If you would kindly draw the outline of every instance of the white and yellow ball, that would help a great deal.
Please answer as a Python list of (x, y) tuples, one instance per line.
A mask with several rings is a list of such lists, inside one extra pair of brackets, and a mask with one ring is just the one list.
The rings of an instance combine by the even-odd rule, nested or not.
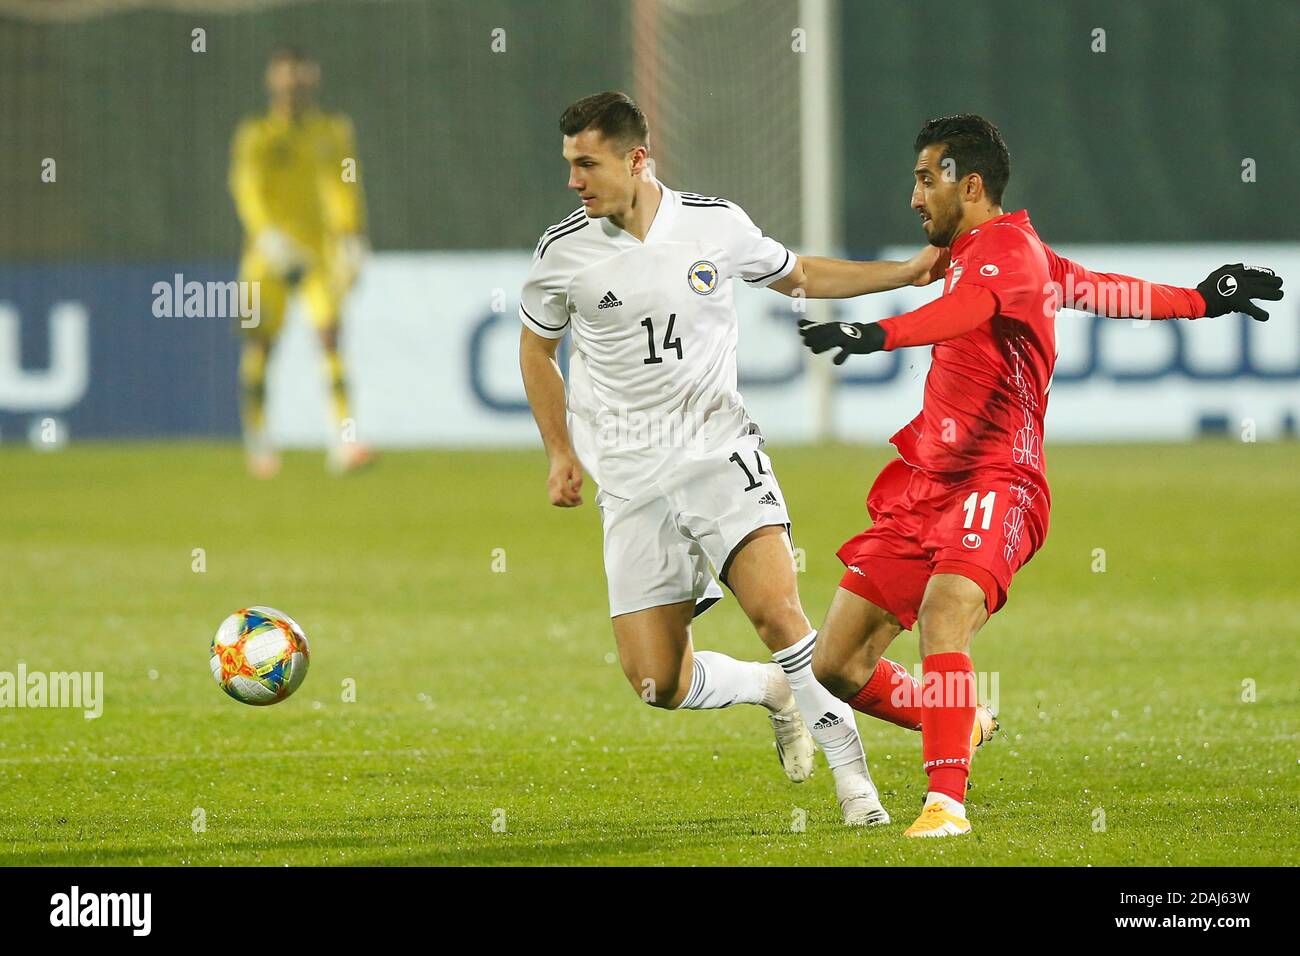
[(269, 705), (285, 699), (295, 691), (305, 678), (309, 664), (309, 650), (306, 635), (298, 624), (286, 614), (266, 606), (254, 606), (237, 611), (224, 620), (212, 640), (210, 664), (213, 677), (225, 692), (238, 701), (252, 705)]

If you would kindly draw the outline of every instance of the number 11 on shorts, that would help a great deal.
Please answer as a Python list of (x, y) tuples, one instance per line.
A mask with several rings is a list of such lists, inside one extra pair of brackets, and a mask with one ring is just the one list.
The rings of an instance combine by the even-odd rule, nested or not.
[(978, 491), (972, 491), (963, 504), (963, 509), (966, 515), (964, 528), (973, 528), (977, 509), (983, 512), (981, 530), (989, 530), (991, 526), (995, 499), (995, 492), (991, 491), (985, 494), (981, 501)]

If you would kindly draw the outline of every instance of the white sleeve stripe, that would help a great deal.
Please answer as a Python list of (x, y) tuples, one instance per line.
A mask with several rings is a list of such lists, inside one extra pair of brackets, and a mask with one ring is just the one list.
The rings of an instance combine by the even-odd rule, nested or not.
[(521, 303), (520, 308), (521, 315), (529, 321), (540, 328), (548, 331), (557, 332), (562, 330), (569, 325), (568, 320), (560, 326), (551, 326), (541, 322), (534, 318)]
[(744, 279), (748, 283), (755, 284), (771, 280), (775, 277), (779, 276), (788, 271), (787, 267), (791, 265), (790, 260), (790, 253), (787, 248), (785, 258), (781, 266), (777, 269), (763, 276), (751, 279)]

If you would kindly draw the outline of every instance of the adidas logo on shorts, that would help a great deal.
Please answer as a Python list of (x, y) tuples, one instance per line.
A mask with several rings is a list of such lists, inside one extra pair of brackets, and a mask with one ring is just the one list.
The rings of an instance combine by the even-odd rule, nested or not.
[(813, 724), (813, 729), (818, 730), (828, 729), (842, 723), (843, 719), (831, 712), (827, 712)]
[(769, 491), (759, 498), (759, 503), (768, 505), (779, 506), (779, 503), (772, 491)]
[(598, 310), (621, 306), (623, 303), (616, 297), (612, 291), (608, 291), (600, 301), (598, 305)]

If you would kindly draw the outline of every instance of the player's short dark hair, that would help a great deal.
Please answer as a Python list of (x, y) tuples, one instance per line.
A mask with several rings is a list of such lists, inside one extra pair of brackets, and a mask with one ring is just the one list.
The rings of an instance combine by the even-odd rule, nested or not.
[(639, 106), (627, 94), (617, 91), (608, 91), (587, 96), (571, 104), (561, 116), (559, 126), (564, 135), (573, 136), (587, 129), (595, 129), (605, 138), (611, 140), (629, 150), (637, 146), (649, 146), (649, 133), (646, 118)]
[(1010, 160), (1009, 151), (999, 131), (991, 122), (976, 114), (959, 114), (929, 120), (915, 139), (914, 151), (918, 153), (927, 146), (944, 145), (944, 157), (954, 160), (958, 176), (963, 177), (973, 172), (981, 175), (986, 193), (992, 202), (1000, 205), (1010, 174)]

